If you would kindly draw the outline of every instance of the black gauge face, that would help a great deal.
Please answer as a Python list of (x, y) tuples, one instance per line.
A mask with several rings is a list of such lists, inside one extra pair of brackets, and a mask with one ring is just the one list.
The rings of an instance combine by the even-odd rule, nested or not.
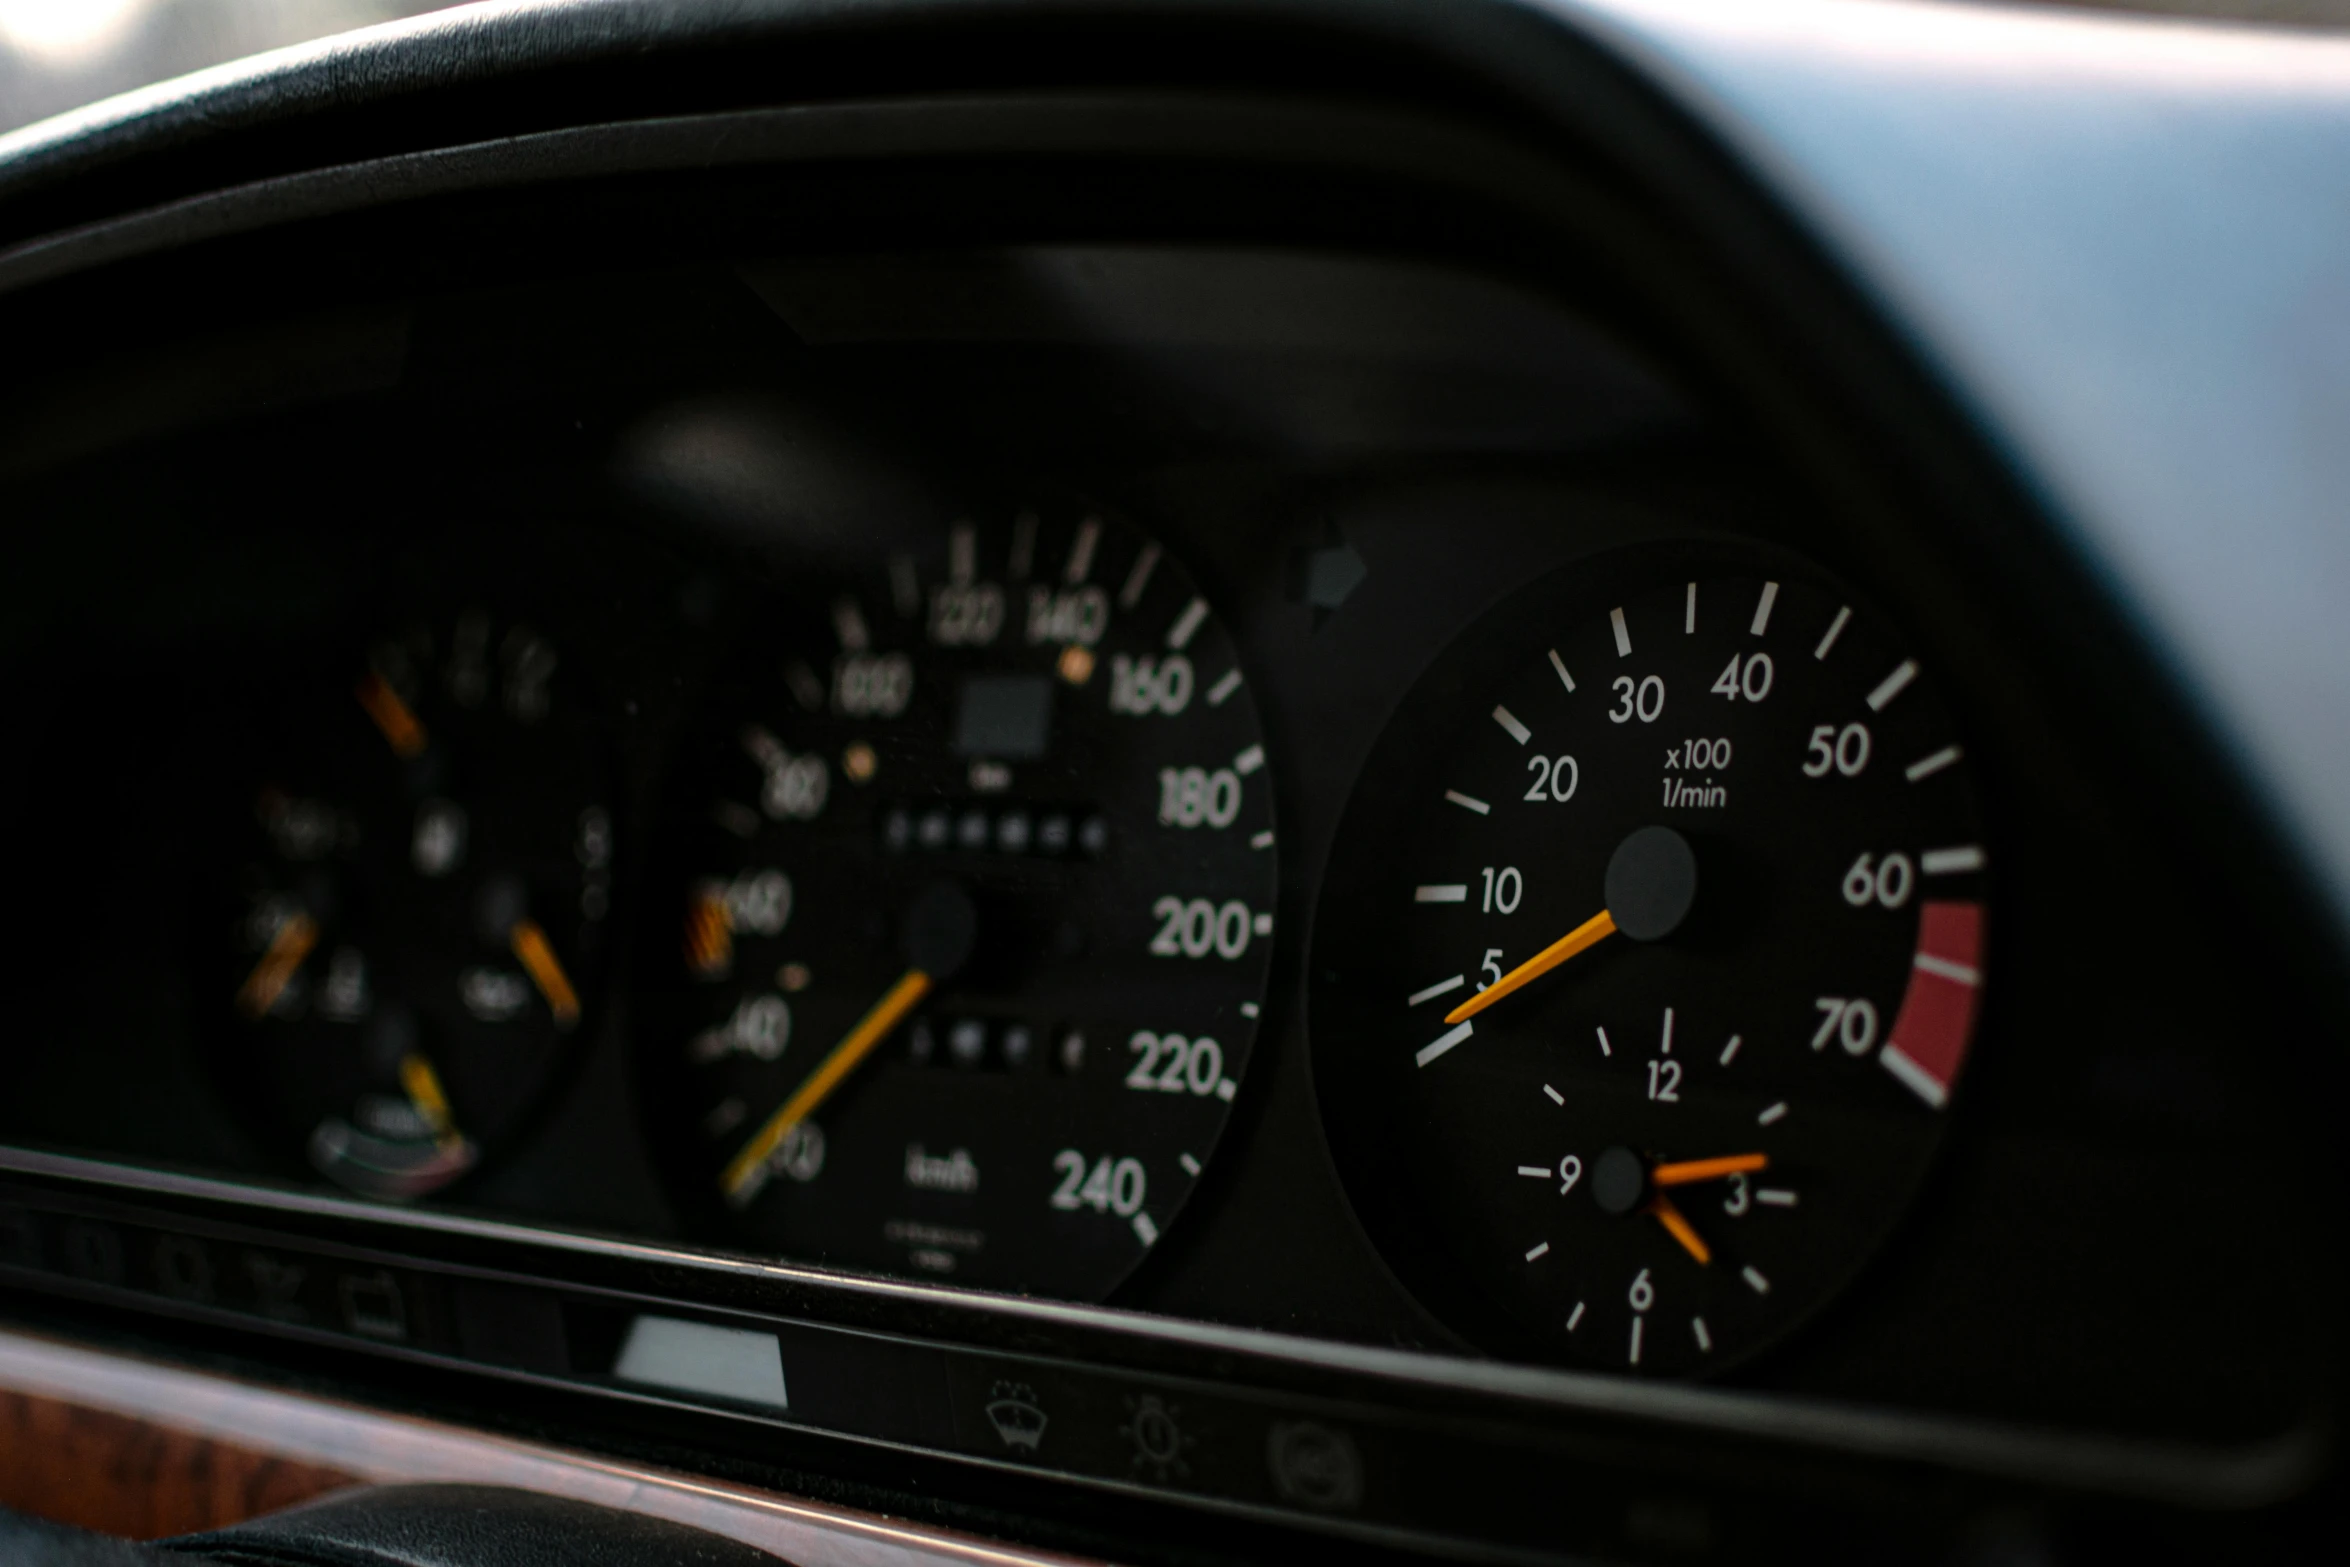
[(671, 978), (642, 1008), (648, 1096), (664, 1107), (668, 1162), (680, 1192), (716, 1231), (756, 1250), (812, 1262), (1074, 1298), (1099, 1298), (1128, 1273), (1173, 1221), (1217, 1143), (1250, 1057), (1272, 943), (1277, 878), (1267, 752), (1234, 646), (1186, 571), (1154, 542), (1097, 515), (1023, 516), (999, 527), (955, 526), (927, 559), (908, 552), (832, 599), (814, 636), (745, 660), (678, 791), (671, 870), (643, 971)]
[(409, 1199), (440, 1187), (469, 1169), (533, 1107), (595, 998), (614, 847), (606, 784), (588, 713), (555, 648), (530, 628), (475, 612), (416, 625), (307, 683), (292, 683), (250, 745), (256, 757), (243, 800), (247, 850), (234, 874), (220, 1000), (234, 1090), (321, 1172), (366, 1195)]
[(1324, 1107), (1356, 1198), (1414, 1285), (1470, 1332), (1599, 1369), (1690, 1376), (1728, 1365), (1784, 1333), (1843, 1284), (1898, 1221), (1936, 1146), (1970, 1041), (1983, 974), (1985, 850), (1961, 736), (1928, 671), (1846, 591), (1783, 565), (1754, 568), (1734, 556), (1647, 557), (1577, 572), (1579, 587), (1536, 592), (1500, 611), (1424, 680), (1383, 742), (1343, 825), (1313, 942), (1311, 1020)]

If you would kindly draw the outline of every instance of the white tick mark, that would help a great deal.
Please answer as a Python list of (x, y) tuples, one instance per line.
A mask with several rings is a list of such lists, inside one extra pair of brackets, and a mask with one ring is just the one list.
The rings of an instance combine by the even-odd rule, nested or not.
[(1958, 745), (1950, 745), (1910, 765), (1905, 771), (1905, 776), (1910, 782), (1915, 783), (1948, 767), (1960, 759), (1962, 752)]
[(1183, 651), (1209, 615), (1209, 607), (1204, 598), (1193, 597), (1166, 634), (1165, 645), (1170, 651)]
[(1130, 571), (1118, 595), (1118, 603), (1122, 609), (1131, 610), (1137, 606), (1146, 590), (1153, 572), (1161, 557), (1161, 548), (1155, 541), (1145, 545)]
[(1465, 1021), (1414, 1053), (1416, 1064), (1423, 1069), (1473, 1035), (1474, 1021)]
[(1414, 1007), (1465, 986), (1465, 976), (1457, 974), (1416, 992), (1408, 998), (1407, 1006)]
[(1867, 695), (1866, 704), (1871, 710), (1880, 712), (1913, 681), (1919, 671), (1915, 660), (1905, 660), (1890, 673)]
[(1824, 660), (1851, 618), (1851, 609), (1847, 606), (1841, 608), (1815, 649), (1815, 660)]
[(1091, 572), (1094, 555), (1102, 533), (1100, 519), (1088, 517), (1080, 525), (1064, 568), (1064, 580), (1068, 586), (1078, 586), (1084, 584)]

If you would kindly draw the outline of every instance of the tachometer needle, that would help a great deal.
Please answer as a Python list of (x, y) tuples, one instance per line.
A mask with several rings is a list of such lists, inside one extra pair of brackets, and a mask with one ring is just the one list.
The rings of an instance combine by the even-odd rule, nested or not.
[(356, 698), (399, 758), (411, 761), (423, 753), (429, 743), (424, 727), (413, 711), (382, 676), (371, 670), (361, 676), (356, 689)]
[(1649, 1173), (1650, 1184), (1659, 1187), (1686, 1185), (1760, 1171), (1768, 1167), (1768, 1156), (1760, 1153), (1656, 1165)]
[(1700, 1265), (1710, 1264), (1710, 1248), (1671, 1201), (1660, 1193), (1652, 1197), (1648, 1210)]
[(270, 1011), (318, 940), (319, 928), (307, 913), (297, 911), (280, 923), (265, 952), (237, 992), (237, 1007), (249, 1018), (258, 1020)]
[(1471, 1018), (1503, 998), (1548, 973), (1616, 932), (1617, 924), (1609, 911), (1603, 910), (1448, 1013), (1443, 1021), (1453, 1025)]
[(724, 1168), (719, 1181), (720, 1190), (729, 1200), (741, 1202), (758, 1172), (795, 1127), (808, 1118), (921, 1001), (933, 986), (931, 976), (921, 968), (911, 968), (894, 984)]
[(568, 1030), (578, 1022), (581, 1008), (577, 995), (542, 928), (528, 918), (516, 922), (510, 934), (510, 946), (548, 1004), (559, 1030)]

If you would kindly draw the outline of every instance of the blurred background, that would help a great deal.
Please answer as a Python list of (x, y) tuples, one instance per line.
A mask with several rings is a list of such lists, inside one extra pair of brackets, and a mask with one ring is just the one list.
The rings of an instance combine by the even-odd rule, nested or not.
[[(447, 7), (451, 0), (0, 0), (0, 132), (130, 89), (252, 54), (383, 21)], [(2350, 25), (2350, 0), (2072, 0), (2076, 6), (2326, 26)]]

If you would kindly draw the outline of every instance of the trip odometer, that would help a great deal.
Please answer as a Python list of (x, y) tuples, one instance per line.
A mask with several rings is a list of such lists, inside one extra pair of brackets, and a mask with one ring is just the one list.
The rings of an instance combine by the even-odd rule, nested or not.
[(956, 526), (805, 608), (813, 632), (756, 653), (720, 698), (679, 788), (649, 972), (669, 976), (645, 1001), (644, 1064), (675, 1186), (715, 1233), (797, 1260), (1076, 1298), (1106, 1295), (1170, 1225), (1213, 1152), (1249, 1061), (1272, 945), (1277, 879), (1267, 753), (1234, 645), (1185, 569), (1155, 542), (1097, 513), (1071, 512)]
[(1960, 732), (1925, 670), (1850, 593), (1804, 569), (1713, 550), (1627, 557), (1533, 591), (1497, 613), (1423, 680), (1382, 743), (1343, 824), (1314, 937), (1311, 1007), (1318, 1080), (1350, 1188), (1387, 1249), (1430, 1303), (1476, 1335), (1635, 1374), (1703, 1374), (1763, 1347), (1832, 1295), (1889, 1233), (1925, 1172), (1970, 1043), (1983, 977), (1985, 848)]

